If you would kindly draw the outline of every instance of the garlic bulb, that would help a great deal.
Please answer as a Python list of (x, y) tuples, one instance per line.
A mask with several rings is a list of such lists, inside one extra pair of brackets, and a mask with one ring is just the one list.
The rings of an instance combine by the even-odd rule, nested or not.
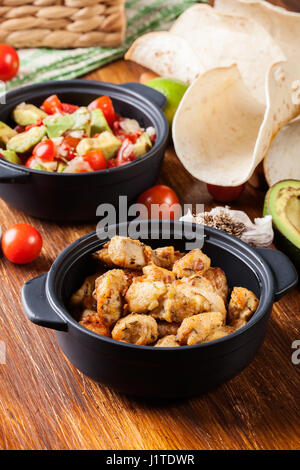
[(205, 212), (193, 215), (190, 211), (179, 220), (183, 221), (192, 222), (206, 225), (226, 232), (239, 238), (250, 245), (257, 247), (267, 247), (272, 243), (274, 236), (272, 225), (272, 217), (268, 215), (262, 218), (255, 218), (253, 223), (246, 213), (242, 211), (232, 210), (227, 206), (214, 208), (209, 212)]

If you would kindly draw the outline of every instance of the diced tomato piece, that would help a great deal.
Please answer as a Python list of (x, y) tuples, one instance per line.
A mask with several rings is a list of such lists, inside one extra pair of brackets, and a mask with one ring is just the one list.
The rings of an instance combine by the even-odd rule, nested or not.
[(25, 167), (29, 168), (33, 168), (36, 163), (37, 163), (37, 159), (36, 156), (32, 156), (26, 161), (25, 166)]
[(39, 127), (43, 125), (43, 118), (40, 118), (35, 124), (26, 126), (25, 129), (25, 131), (27, 131), (34, 127)]
[(116, 165), (116, 161), (115, 159), (111, 159), (107, 161), (107, 168), (114, 168), (118, 165)]
[(116, 164), (117, 166), (121, 166), (130, 162), (135, 161), (136, 157), (133, 151), (133, 145), (130, 140), (126, 138), (119, 149), (116, 159)]
[(62, 109), (63, 112), (67, 114), (71, 114), (75, 112), (79, 107), (79, 106), (71, 104), (65, 103), (61, 103)]
[(86, 160), (94, 171), (98, 171), (102, 170), (106, 168), (106, 160), (104, 155), (102, 151), (100, 150), (93, 150), (84, 155), (83, 154), (83, 159)]
[(113, 127), (113, 124), (116, 119), (116, 116), (112, 101), (109, 96), (103, 96), (98, 98), (89, 104), (88, 108), (89, 110), (100, 109), (101, 109), (110, 127)]
[(46, 99), (43, 103), (41, 107), (46, 113), (50, 115), (63, 112), (62, 105), (62, 104), (57, 95), (52, 95)]
[(56, 153), (56, 148), (54, 142), (50, 139), (48, 139), (41, 142), (34, 147), (33, 152), (33, 156), (34, 156), (44, 161), (49, 162), (54, 160)]

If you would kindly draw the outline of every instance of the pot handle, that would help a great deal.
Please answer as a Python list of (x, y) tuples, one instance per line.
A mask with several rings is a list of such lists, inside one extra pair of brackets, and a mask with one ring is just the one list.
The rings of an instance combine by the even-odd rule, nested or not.
[(8, 183), (23, 182), (28, 181), (29, 177), (30, 177), (30, 173), (23, 170), (20, 170), (16, 168), (12, 168), (8, 166), (4, 166), (3, 164), (0, 164), (0, 183)]
[(294, 266), (288, 257), (283, 253), (279, 251), (271, 249), (263, 248), (257, 248), (258, 252), (269, 265), (274, 275), (277, 287), (274, 297), (274, 301), (276, 302), (282, 298), (286, 294), (297, 284), (298, 280), (298, 275), (296, 270)]
[(27, 282), (22, 289), (22, 304), (27, 317), (32, 322), (37, 325), (60, 331), (67, 331), (68, 325), (50, 306), (46, 297), (45, 282), (46, 284), (47, 272)]
[(154, 89), (150, 87), (137, 82), (127, 82), (120, 85), (118, 85), (122, 87), (130, 90), (144, 97), (162, 109), (165, 107), (166, 103), (166, 97), (161, 93)]

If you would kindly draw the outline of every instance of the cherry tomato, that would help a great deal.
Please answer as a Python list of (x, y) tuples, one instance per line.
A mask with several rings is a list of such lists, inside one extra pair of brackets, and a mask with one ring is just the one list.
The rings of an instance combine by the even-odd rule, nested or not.
[(79, 107), (79, 106), (71, 104), (65, 103), (61, 103), (62, 109), (63, 112), (67, 114), (71, 114), (75, 112)]
[(41, 107), (46, 113), (50, 115), (58, 113), (62, 113), (63, 109), (62, 104), (57, 95), (51, 95), (44, 101)]
[(46, 162), (49, 162), (54, 160), (56, 153), (56, 148), (54, 142), (50, 139), (48, 139), (41, 142), (34, 147), (33, 152), (33, 156), (38, 158)]
[(37, 163), (37, 159), (36, 156), (32, 156), (29, 158), (28, 159), (25, 164), (25, 167), (30, 168), (32, 169), (35, 165)]
[(2, 241), (2, 250), (7, 259), (16, 264), (25, 264), (34, 260), (39, 254), (42, 248), (42, 238), (39, 232), (33, 227), (27, 224), (20, 223), (14, 225), (3, 234)]
[(110, 97), (106, 96), (103, 96), (98, 98), (89, 104), (88, 108), (89, 110), (100, 109), (101, 109), (110, 127), (112, 127), (116, 117), (112, 101), (111, 101)]
[(94, 171), (98, 171), (102, 170), (106, 168), (106, 160), (104, 155), (102, 151), (100, 150), (93, 150), (84, 155), (83, 156), (84, 160), (86, 160)]
[(241, 186), (231, 187), (226, 187), (208, 184), (207, 183), (207, 187), (208, 191), (215, 200), (221, 202), (231, 202), (237, 199), (243, 192), (245, 188), (245, 184), (239, 185)]
[(17, 51), (12, 47), (8, 45), (4, 44), (0, 44), (0, 80), (7, 81), (15, 77), (19, 69), (19, 57)]
[[(165, 219), (172, 220), (177, 219), (180, 214), (179, 200), (175, 192), (169, 187), (165, 185), (157, 185), (150, 188), (141, 194), (138, 199), (137, 202), (146, 206), (148, 214), (148, 218), (151, 218), (151, 206), (155, 204), (158, 205), (165, 205), (159, 208), (159, 214), (153, 214), (154, 218)], [(174, 205), (177, 205), (172, 208), (170, 208)]]
[(116, 159), (116, 165), (119, 166), (129, 163), (135, 160), (137, 158), (136, 157), (133, 150), (133, 146), (130, 140), (126, 138), (125, 139), (122, 144), (118, 151)]

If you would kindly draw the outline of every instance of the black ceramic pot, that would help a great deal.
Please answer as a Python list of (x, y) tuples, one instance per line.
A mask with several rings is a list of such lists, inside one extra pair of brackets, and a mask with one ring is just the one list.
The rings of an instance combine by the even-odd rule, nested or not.
[[(101, 243), (94, 232), (80, 239), (64, 250), (56, 260), (48, 273), (35, 278), (23, 286), (22, 301), (27, 316), (34, 323), (55, 330), (56, 337), (61, 348), (70, 361), (81, 371), (93, 379), (127, 394), (146, 397), (185, 397), (200, 394), (235, 376), (251, 362), (263, 342), (272, 305), (290, 290), (297, 282), (297, 274), (292, 264), (284, 254), (278, 251), (265, 249), (254, 249), (232, 236), (220, 231), (205, 227), (204, 251), (212, 260), (212, 265), (221, 267), (226, 273), (229, 286), (241, 286), (249, 288), (260, 298), (260, 304), (255, 314), (246, 325), (229, 336), (203, 344), (173, 348), (159, 348), (131, 345), (100, 336), (84, 328), (69, 314), (66, 306), (71, 295), (82, 283), (85, 276), (95, 271), (95, 266), (91, 254), (99, 248)], [(185, 241), (192, 235), (195, 228), (193, 224), (172, 223), (170, 236), (163, 238), (168, 232), (161, 226), (148, 236), (148, 222), (144, 221), (141, 225), (142, 231), (141, 240), (153, 247), (173, 244), (177, 250), (185, 251)], [(186, 233), (181, 238), (183, 226)]]
[(116, 112), (124, 116), (136, 119), (142, 127), (152, 126), (156, 128), (157, 136), (156, 142), (151, 151), (136, 161), (118, 168), (108, 169), (103, 171), (77, 174), (61, 174), (45, 172), (26, 168), (0, 159), (0, 197), (18, 209), (32, 216), (44, 219), (67, 222), (83, 222), (95, 219), (97, 206), (102, 203), (110, 203), (118, 206), (118, 195), (127, 195), (129, 203), (133, 202), (141, 192), (155, 184), (163, 158), (168, 139), (168, 124), (162, 110), (165, 104), (165, 97), (152, 88), (133, 82), (117, 85), (101, 82), (82, 80), (48, 82), (24, 87), (8, 93), (6, 97), (6, 104), (0, 107), (0, 120), (10, 125), (14, 125), (11, 119), (11, 113), (18, 104), (25, 101), (39, 106), (50, 94), (57, 94), (62, 101), (82, 106), (86, 106), (97, 97), (104, 95), (109, 95), (113, 102)]

